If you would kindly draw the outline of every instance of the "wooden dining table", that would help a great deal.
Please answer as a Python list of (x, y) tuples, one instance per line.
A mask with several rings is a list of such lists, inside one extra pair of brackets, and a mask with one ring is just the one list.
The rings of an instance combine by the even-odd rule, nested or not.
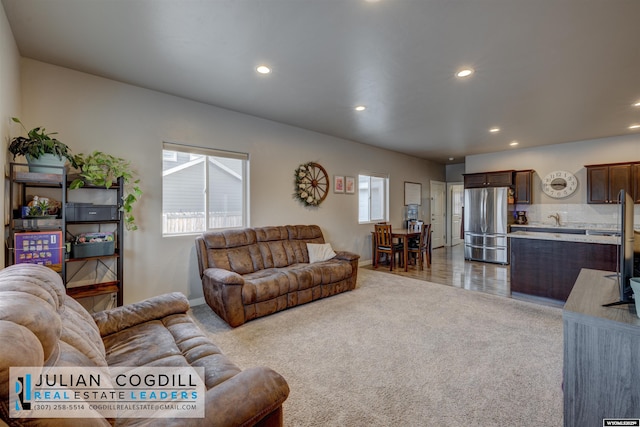
[[(404, 266), (405, 272), (408, 271), (408, 246), (410, 238), (419, 238), (421, 232), (407, 229), (392, 230), (392, 238), (401, 240), (403, 243), (403, 254)], [(375, 260), (377, 256), (377, 248), (375, 236), (375, 231), (372, 231), (372, 250), (373, 260)]]

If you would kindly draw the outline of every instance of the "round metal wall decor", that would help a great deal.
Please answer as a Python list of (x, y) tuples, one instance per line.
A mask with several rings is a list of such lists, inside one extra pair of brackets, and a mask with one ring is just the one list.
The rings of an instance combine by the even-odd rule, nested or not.
[(294, 197), (306, 206), (318, 206), (326, 197), (329, 191), (329, 179), (326, 171), (319, 163), (310, 162), (300, 165), (295, 171), (295, 190)]

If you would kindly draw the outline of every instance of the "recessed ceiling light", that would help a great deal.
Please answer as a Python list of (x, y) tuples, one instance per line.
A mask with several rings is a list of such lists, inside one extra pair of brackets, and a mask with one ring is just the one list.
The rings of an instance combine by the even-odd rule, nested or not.
[(359, 105), (354, 108), (357, 111), (364, 111), (366, 108), (367, 107), (363, 105)]
[(449, 157), (449, 161), (453, 161), (454, 159), (454, 157)]
[(489, 128), (489, 132), (494, 133), (496, 133), (500, 131), (500, 128), (498, 127), (494, 127), (490, 129)]
[(637, 102), (633, 104), (631, 104), (635, 107), (640, 107), (640, 101)]
[(512, 146), (516, 146), (520, 143), (517, 141), (513, 141), (508, 145)]
[(467, 77), (473, 74), (474, 72), (475, 71), (471, 68), (465, 68), (460, 70), (456, 73), (457, 78), (458, 77)]
[(640, 128), (640, 124), (636, 124), (629, 126), (629, 129), (636, 129)]
[(265, 65), (261, 65), (256, 68), (256, 71), (261, 74), (267, 74), (271, 73), (271, 69), (267, 66)]

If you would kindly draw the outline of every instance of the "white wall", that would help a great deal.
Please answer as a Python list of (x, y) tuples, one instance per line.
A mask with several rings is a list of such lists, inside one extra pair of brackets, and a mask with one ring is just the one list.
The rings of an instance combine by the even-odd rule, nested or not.
[[(614, 205), (587, 205), (586, 183), (587, 179), (585, 165), (636, 161), (640, 161), (640, 133), (630, 133), (628, 135), (532, 148), (514, 149), (501, 152), (466, 157), (465, 173), (471, 173), (512, 169), (519, 170), (531, 169), (535, 170), (532, 183), (533, 205), (529, 206), (522, 205), (518, 208), (529, 212), (529, 221), (554, 223), (547, 215), (559, 212), (564, 222), (600, 224), (604, 226), (617, 223), (618, 208)], [(578, 181), (578, 188), (574, 194), (564, 199), (552, 199), (541, 191), (541, 180), (545, 175), (555, 170), (565, 170), (574, 173)], [(640, 225), (640, 205), (636, 205), (636, 226)]]
[(463, 182), (464, 178), (462, 177), (465, 172), (465, 163), (460, 163), (458, 164), (454, 164), (446, 165), (446, 182)]
[(140, 230), (125, 234), (125, 303), (170, 291), (181, 291), (193, 300), (202, 296), (192, 236), (163, 238), (161, 234), (161, 152), (163, 140), (250, 153), (250, 217), (252, 226), (295, 224), (318, 224), (334, 248), (360, 253), (363, 262), (371, 259), (370, 225), (357, 225), (357, 195), (330, 194), (318, 209), (305, 208), (293, 199), (293, 172), (300, 164), (312, 161), (322, 164), (329, 174), (355, 176), (364, 172), (377, 172), (390, 174), (390, 222), (399, 228), (403, 219), (404, 180), (423, 183), (423, 206), (427, 206), (430, 179), (444, 181), (445, 169), (443, 165), (222, 109), (28, 59), (22, 59), (22, 93), (24, 121), (30, 126), (41, 125), (58, 132), (59, 139), (71, 147), (74, 153), (87, 153), (97, 149), (129, 159), (140, 174), (144, 194), (136, 209)]
[[(0, 135), (2, 139), (2, 150), (0, 150), (0, 164), (5, 165), (12, 159), (8, 159), (8, 142), (11, 136), (16, 136), (11, 134), (11, 116), (20, 116), (20, 56), (3, 7), (0, 5), (0, 118)], [(6, 196), (0, 200), (0, 213), (2, 211), (5, 225), (9, 219), (9, 206), (6, 202)], [(0, 250), (0, 265), (4, 265), (5, 259), (5, 250)]]

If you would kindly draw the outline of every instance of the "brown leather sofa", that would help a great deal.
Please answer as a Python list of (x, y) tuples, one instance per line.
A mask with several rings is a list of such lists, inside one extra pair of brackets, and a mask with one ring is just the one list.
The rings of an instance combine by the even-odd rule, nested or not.
[(196, 248), (205, 299), (212, 310), (234, 328), (250, 320), (308, 302), (354, 289), (356, 285), (359, 254), (337, 251), (332, 259), (311, 263), (307, 244), (326, 244), (321, 230), (318, 225), (287, 225), (205, 232), (196, 238)]
[[(0, 269), (0, 419), (9, 425), (52, 426), (202, 426), (282, 426), (282, 404), (288, 396), (289, 388), (284, 378), (270, 368), (256, 367), (240, 371), (201, 331), (188, 315), (189, 303), (182, 293), (166, 294), (143, 301), (90, 315), (80, 304), (67, 295), (59, 275), (49, 268), (37, 265), (22, 264)], [(100, 367), (138, 367), (142, 366), (171, 367), (189, 366), (205, 368), (204, 380), (205, 388), (205, 418), (95, 418), (21, 419), (9, 417), (9, 370), (11, 366)]]

